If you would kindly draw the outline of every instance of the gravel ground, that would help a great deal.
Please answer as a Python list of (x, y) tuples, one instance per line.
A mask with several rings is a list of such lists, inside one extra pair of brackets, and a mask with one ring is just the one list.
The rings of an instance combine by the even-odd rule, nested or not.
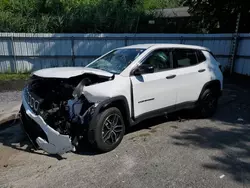
[(12, 102), (21, 101), (21, 91), (7, 91), (5, 92), (0, 92), (0, 106), (7, 104)]
[(21, 104), (21, 92), (19, 91), (7, 91), (5, 92), (0, 92), (0, 128), (2, 127), (1, 124), (2, 123), (10, 120), (18, 116), (16, 116), (20, 108)]
[[(142, 123), (128, 132), (119, 147), (109, 153), (99, 154), (90, 151), (86, 148), (80, 153), (69, 153), (65, 154), (61, 157), (48, 155), (42, 151), (33, 151), (21, 130), (19, 125), (14, 126), (0, 131), (0, 187), (20, 187), (32, 188), (36, 187), (40, 188), (55, 187), (86, 187), (90, 188), (101, 187), (144, 187), (183, 187), (212, 188), (216, 187), (235, 188), (250, 187), (250, 119), (249, 115), (250, 111), (250, 89), (234, 84), (226, 84), (224, 94), (220, 101), (218, 110), (214, 117), (210, 119), (192, 119), (186, 112), (173, 114), (170, 119), (162, 118), (152, 119)], [(181, 121), (177, 118), (181, 116)]]
[(0, 80), (0, 92), (11, 91), (22, 90), (25, 85), (27, 81), (25, 80)]

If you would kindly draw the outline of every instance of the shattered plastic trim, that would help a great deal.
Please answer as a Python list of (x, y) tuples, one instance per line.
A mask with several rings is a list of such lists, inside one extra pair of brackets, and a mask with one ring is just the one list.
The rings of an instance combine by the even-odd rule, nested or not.
[(82, 124), (86, 123), (84, 121), (85, 116), (89, 113), (91, 114), (89, 115), (93, 115), (95, 109), (99, 103), (96, 103), (94, 104), (88, 108), (82, 116), (79, 116), (81, 120), (81, 124)]
[(63, 135), (56, 131), (48, 125), (46, 123), (40, 115), (35, 115), (35, 114), (32, 110), (27, 103), (25, 99), (24, 92), (22, 94), (22, 102), (25, 109), (26, 114), (32, 119), (40, 126), (47, 136), (49, 142), (48, 142), (40, 137), (37, 138), (36, 141), (39, 146), (45, 151), (50, 154), (63, 154), (69, 151), (75, 151), (75, 147), (72, 145), (70, 137), (67, 135)]

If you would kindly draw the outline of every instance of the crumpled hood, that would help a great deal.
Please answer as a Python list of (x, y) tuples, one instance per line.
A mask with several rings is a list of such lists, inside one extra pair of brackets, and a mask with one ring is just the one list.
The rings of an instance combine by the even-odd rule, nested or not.
[(81, 75), (85, 73), (89, 73), (94, 74), (101, 76), (108, 77), (112, 77), (113, 75), (114, 74), (101, 70), (95, 69), (83, 67), (61, 67), (57, 68), (49, 68), (43, 69), (33, 72), (33, 76), (34, 75), (45, 78), (69, 78)]

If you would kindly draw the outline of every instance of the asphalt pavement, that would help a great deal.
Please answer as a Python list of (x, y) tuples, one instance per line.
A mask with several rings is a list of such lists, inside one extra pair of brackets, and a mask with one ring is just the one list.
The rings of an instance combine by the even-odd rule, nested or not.
[(88, 148), (84, 148), (82, 152), (78, 153), (67, 153), (60, 157), (59, 156), (49, 155), (40, 150), (34, 151), (27, 140), (18, 123), (15, 125), (0, 131), (0, 187), (24, 187), (29, 188), (40, 187), (86, 187), (90, 188), (101, 187), (112, 187), (129, 188), (134, 187), (138, 188), (143, 187), (175, 187), (180, 188), (185, 187), (210, 188), (235, 188), (250, 187), (250, 95), (250, 88), (242, 87), (237, 84), (227, 83), (222, 97), (220, 101), (218, 110), (214, 117), (209, 119), (195, 119), (186, 111), (173, 114), (168, 117), (155, 118), (141, 123), (128, 131), (120, 145), (113, 151), (103, 154), (98, 154), (92, 151)]

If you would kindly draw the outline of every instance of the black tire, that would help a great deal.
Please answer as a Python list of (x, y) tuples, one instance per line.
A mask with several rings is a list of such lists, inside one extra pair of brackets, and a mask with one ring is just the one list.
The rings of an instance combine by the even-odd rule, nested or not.
[[(119, 109), (115, 107), (112, 107), (107, 109), (102, 112), (97, 116), (96, 125), (93, 131), (93, 136), (90, 142), (95, 148), (101, 152), (106, 152), (110, 151), (114, 149), (119, 145), (123, 138), (125, 131), (125, 124), (121, 113)], [(118, 119), (117, 128), (112, 121), (112, 119), (115, 120), (115, 116)]]
[(198, 113), (201, 119), (202, 118), (208, 118), (213, 116), (217, 109), (218, 101), (218, 93), (211, 89), (206, 89), (202, 94), (199, 101), (198, 108)]

